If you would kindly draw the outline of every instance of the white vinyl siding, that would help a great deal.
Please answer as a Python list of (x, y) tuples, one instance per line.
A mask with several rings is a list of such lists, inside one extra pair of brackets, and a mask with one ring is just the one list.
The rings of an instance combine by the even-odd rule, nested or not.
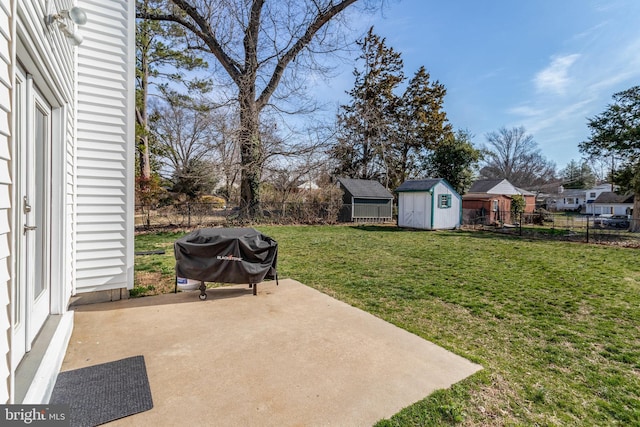
[(89, 17), (87, 24), (81, 28), (85, 40), (78, 50), (78, 91), (76, 189), (77, 200), (76, 221), (76, 270), (75, 285), (77, 293), (132, 287), (133, 230), (133, 138), (134, 134), (133, 85), (134, 64), (131, 46), (134, 28), (134, 2), (126, 1), (82, 0), (77, 4), (84, 9)]
[(9, 149), (10, 145), (11, 91), (12, 86), (11, 71), (11, 26), (9, 25), (11, 13), (11, 0), (0, 0), (0, 350), (0, 403), (9, 403), (9, 388), (11, 371), (9, 351), (10, 347), (9, 338), (11, 334), (11, 323), (10, 296), (9, 290), (11, 285), (9, 264), (10, 260), (10, 189), (11, 181), (10, 177), (11, 161)]
[(461, 196), (442, 181), (440, 181), (429, 189), (424, 189), (408, 191), (402, 191), (398, 193), (398, 226), (422, 229), (452, 229), (460, 226), (461, 216)]
[[(432, 229), (452, 229), (460, 226), (461, 199), (458, 194), (446, 185), (440, 182), (433, 189), (434, 194), (438, 195), (437, 205), (439, 208), (434, 209), (432, 215)], [(446, 199), (446, 204), (444, 205), (440, 204), (442, 199)]]

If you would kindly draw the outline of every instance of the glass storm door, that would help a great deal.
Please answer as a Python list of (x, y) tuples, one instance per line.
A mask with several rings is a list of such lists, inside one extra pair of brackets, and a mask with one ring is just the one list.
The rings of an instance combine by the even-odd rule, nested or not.
[(18, 72), (16, 82), (16, 122), (17, 156), (16, 191), (18, 196), (16, 225), (17, 274), (14, 297), (14, 340), (13, 362), (17, 362), (31, 349), (31, 345), (50, 313), (50, 268), (49, 213), (50, 190), (49, 186), (51, 134), (52, 123), (50, 106), (39, 93), (29, 75)]

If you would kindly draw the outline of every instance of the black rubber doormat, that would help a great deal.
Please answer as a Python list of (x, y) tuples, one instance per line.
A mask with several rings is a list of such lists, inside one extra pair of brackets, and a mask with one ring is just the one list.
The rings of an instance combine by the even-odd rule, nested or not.
[(59, 373), (49, 404), (70, 404), (70, 426), (95, 426), (151, 409), (153, 404), (143, 355)]

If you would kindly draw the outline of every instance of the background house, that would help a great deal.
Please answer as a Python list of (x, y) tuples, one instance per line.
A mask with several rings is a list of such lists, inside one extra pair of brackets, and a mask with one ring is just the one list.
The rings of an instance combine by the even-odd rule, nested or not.
[(626, 195), (619, 195), (613, 192), (602, 192), (595, 200), (592, 204), (592, 214), (595, 215), (611, 214), (616, 215), (631, 215), (633, 210), (634, 198), (634, 194)]
[(593, 208), (593, 204), (598, 197), (603, 193), (612, 191), (612, 185), (609, 183), (603, 183), (588, 189), (565, 189), (561, 185), (557, 194), (551, 197), (554, 201), (555, 209), (559, 211), (577, 211), (588, 214), (596, 214)]
[(474, 193), (468, 193), (462, 196), (463, 216), (463, 223), (470, 223), (495, 224), (499, 222), (511, 222), (511, 197), (506, 195)]
[(511, 207), (512, 196), (517, 195), (523, 196), (525, 201), (525, 208), (524, 212), (529, 213), (535, 211), (535, 194), (515, 187), (507, 179), (496, 179), (494, 180), (479, 180), (474, 182), (468, 192), (462, 196), (462, 201), (464, 221), (472, 223), (477, 221), (481, 221), (486, 224), (493, 224), (499, 222), (508, 223), (516, 221), (518, 219), (512, 218)]
[(555, 197), (556, 202), (555, 206), (558, 211), (574, 211), (578, 212), (585, 208), (586, 202), (586, 193), (584, 189), (567, 189), (562, 191)]
[(523, 197), (525, 201), (525, 203), (524, 212), (529, 213), (531, 213), (535, 211), (536, 207), (536, 200), (537, 196), (535, 193), (516, 187), (516, 188)]
[(365, 222), (383, 222), (392, 220), (393, 206), (393, 195), (388, 191), (378, 182), (373, 180), (369, 180), (345, 178), (337, 178), (338, 184), (343, 191), (343, 206), (339, 215), (339, 221), (344, 222), (364, 221)]
[[(77, 302), (118, 299), (126, 296), (133, 283), (134, 118), (135, 32), (135, 2), (127, 0), (0, 0), (0, 308), (0, 351), (4, 356), (0, 364), (0, 403), (47, 403), (73, 327), (73, 311), (68, 309), (72, 299)], [(77, 5), (86, 13), (86, 25), (74, 13), (77, 22), (59, 12), (68, 10)]]
[(423, 180), (408, 180), (401, 184), (396, 190), (398, 194), (398, 226), (422, 229), (449, 229), (458, 228), (461, 223), (462, 198), (444, 179), (425, 179)]

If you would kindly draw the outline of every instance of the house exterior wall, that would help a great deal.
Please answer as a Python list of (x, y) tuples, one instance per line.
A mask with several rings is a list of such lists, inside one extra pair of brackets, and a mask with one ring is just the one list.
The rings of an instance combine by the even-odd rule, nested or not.
[(559, 210), (577, 210), (577, 209), (585, 206), (586, 202), (586, 194), (585, 190), (573, 191), (569, 190), (565, 190), (561, 195), (560, 193), (556, 199), (556, 209)]
[(602, 207), (597, 207), (594, 204), (595, 200), (603, 193), (612, 191), (611, 184), (602, 184), (585, 191), (586, 207), (585, 214), (601, 214)]
[(133, 284), (133, 266), (134, 148), (132, 138), (134, 134), (134, 85), (135, 60), (133, 47), (135, 42), (135, 2), (124, 0), (80, 0), (77, 5), (82, 7), (90, 18), (83, 28), (84, 41), (78, 50), (77, 88), (78, 92), (76, 191), (77, 196), (76, 237), (77, 276), (75, 282), (75, 293), (81, 293), (131, 288)]
[[(24, 402), (45, 403), (58, 371), (72, 327), (73, 312), (67, 310), (71, 295), (79, 291), (130, 287), (133, 280), (133, 143), (135, 2), (124, 0), (0, 0), (0, 355), (0, 403), (16, 403), (16, 362), (12, 361), (14, 336), (14, 297), (19, 259), (16, 242), (22, 234), (22, 204), (18, 194), (16, 151), (20, 149), (16, 137), (16, 73), (20, 64), (37, 90), (51, 107), (52, 129), (48, 177), (51, 189), (47, 240), (51, 242), (50, 269), (46, 275), (51, 289), (49, 313), (60, 317), (48, 348), (37, 368), (37, 374), (24, 393)], [(76, 5), (82, 7), (88, 14), (88, 25), (78, 28), (86, 40), (80, 48), (74, 48), (55, 24), (47, 25), (47, 16)], [(88, 250), (90, 240), (103, 251)]]
[(633, 204), (631, 203), (616, 204), (612, 203), (594, 203), (591, 210), (593, 215), (602, 215), (606, 214), (621, 215), (630, 215), (633, 209)]
[[(72, 323), (68, 318), (65, 304), (71, 292), (70, 278), (73, 255), (69, 241), (69, 204), (73, 202), (73, 195), (66, 184), (72, 179), (74, 158), (68, 156), (73, 146), (73, 123), (75, 119), (73, 73), (75, 56), (73, 49), (57, 27), (46, 25), (46, 17), (60, 9), (69, 8), (73, 5), (70, 0), (55, 2), (44, 0), (13, 0), (2, 4), (3, 13), (11, 4), (11, 14), (6, 19), (0, 19), (0, 32), (10, 35), (8, 65), (7, 69), (12, 90), (16, 88), (16, 75), (19, 64), (27, 74), (28, 86), (32, 86), (51, 108), (51, 144), (49, 157), (45, 166), (49, 188), (47, 213), (52, 219), (46, 223), (47, 238), (50, 242), (50, 260), (44, 278), (51, 293), (48, 309), (50, 314), (64, 317), (56, 331), (58, 337), (69, 336)], [(14, 110), (18, 96), (14, 90), (7, 97), (10, 116), (7, 146), (10, 154), (9, 170), (12, 177), (9, 191), (0, 197), (7, 202), (8, 227), (12, 236), (9, 242), (8, 272), (9, 278), (9, 321), (8, 334), (11, 338), (7, 345), (0, 343), (8, 351), (7, 364), (10, 379), (2, 383), (7, 385), (7, 402), (15, 403), (17, 359), (10, 344), (18, 338), (14, 334), (15, 315), (16, 309), (12, 303), (16, 296), (18, 283), (16, 275), (20, 262), (17, 242), (22, 234), (23, 221), (20, 192), (24, 184), (18, 179), (17, 152), (24, 151), (17, 139), (17, 122), (19, 112)], [(61, 358), (56, 356), (49, 361), (42, 361), (38, 368), (37, 385), (27, 389), (27, 396), (42, 397), (47, 387), (52, 386), (51, 380), (56, 368), (56, 360), (61, 362)], [(0, 402), (6, 396), (1, 392)]]
[(9, 149), (11, 141), (11, 92), (13, 84), (11, 75), (12, 69), (12, 41), (14, 37), (13, 26), (9, 24), (12, 20), (15, 12), (13, 1), (9, 0), (0, 0), (0, 402), (9, 402), (11, 367), (9, 361), (11, 325), (10, 290), (11, 285), (10, 270), (11, 253), (10, 246), (10, 217), (11, 155)]
[[(510, 212), (511, 208), (511, 197), (500, 195), (481, 195), (476, 197), (464, 195), (462, 199), (462, 204), (463, 210), (467, 212), (471, 217), (475, 218), (483, 216), (485, 219), (484, 223), (489, 224), (493, 224), (497, 222), (511, 222), (511, 216)], [(470, 214), (474, 211), (472, 215)]]
[(525, 207), (524, 212), (527, 213), (532, 213), (535, 211), (536, 205), (535, 199), (536, 199), (535, 195), (524, 195), (525, 201)]

